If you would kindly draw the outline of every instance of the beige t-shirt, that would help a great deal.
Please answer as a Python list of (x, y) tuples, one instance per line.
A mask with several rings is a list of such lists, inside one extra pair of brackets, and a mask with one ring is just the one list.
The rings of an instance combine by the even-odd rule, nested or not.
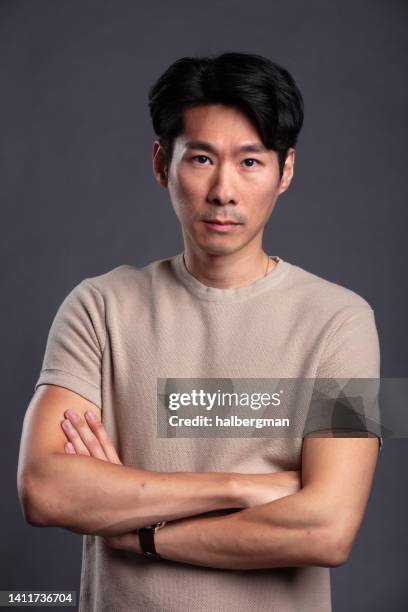
[[(102, 409), (102, 419), (124, 464), (144, 469), (162, 471), (213, 471), (261, 473), (301, 469), (302, 438), (158, 438), (156, 426), (157, 378), (298, 378), (379, 378), (380, 358), (379, 345), (373, 310), (365, 300), (353, 291), (319, 277), (278, 257), (276, 266), (268, 275), (244, 287), (223, 289), (206, 286), (189, 273), (180, 254), (143, 266), (122, 265), (102, 275), (85, 279), (72, 289), (57, 311), (49, 333), (41, 373), (35, 385), (55, 384), (76, 392)], [(254, 570), (232, 570), (209, 568), (164, 560), (154, 561), (107, 547), (98, 536), (84, 535), (79, 612), (117, 612), (142, 611), (241, 612), (269, 610), (279, 612), (327, 612), (331, 610), (330, 569), (323, 567), (295, 567)]]

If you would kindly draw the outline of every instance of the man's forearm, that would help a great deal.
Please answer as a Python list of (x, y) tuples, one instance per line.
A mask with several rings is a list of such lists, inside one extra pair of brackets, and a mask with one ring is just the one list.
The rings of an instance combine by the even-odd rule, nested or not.
[(299, 472), (291, 471), (266, 474), (241, 474), (234, 472), (159, 472), (140, 469), (123, 465), (99, 418), (85, 419), (66, 411), (65, 416), (70, 416), (70, 428), (66, 427), (68, 421), (63, 421), (65, 435), (71, 445), (64, 444), (64, 454), (59, 451), (37, 453), (30, 459), (24, 452), (20, 457), (17, 478), (18, 491), (26, 521), (39, 526), (60, 526), (81, 534), (92, 534), (111, 537), (134, 532), (138, 528), (161, 520), (173, 521), (181, 518), (219, 511), (263, 504), (298, 490), (300, 483)]
[(323, 509), (322, 500), (305, 489), (297, 493), (260, 506), (249, 508), (226, 515), (214, 517), (195, 517), (184, 519), (168, 524), (156, 533), (156, 549), (163, 558), (189, 564), (228, 569), (254, 569), (287, 566), (319, 565), (330, 567), (340, 565), (344, 560), (341, 545), (336, 542), (329, 518)]
[(70, 456), (56, 453), (31, 471), (27, 479), (25, 495), (27, 499), (26, 514), (36, 517), (32, 522), (41, 526), (60, 526), (78, 533), (106, 535), (117, 535), (157, 521), (178, 519), (223, 508), (242, 507), (232, 476), (228, 473), (154, 472), (111, 463), (91, 457), (76, 455)]

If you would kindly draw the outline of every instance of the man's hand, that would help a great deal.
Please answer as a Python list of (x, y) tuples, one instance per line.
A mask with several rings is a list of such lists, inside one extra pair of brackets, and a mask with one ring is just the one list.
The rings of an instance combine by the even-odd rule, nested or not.
[(90, 456), (113, 463), (123, 465), (119, 458), (111, 440), (104, 427), (99, 417), (92, 410), (85, 413), (86, 420), (81, 417), (73, 410), (67, 410), (64, 414), (66, 418), (61, 424), (64, 432), (68, 440), (64, 447), (67, 454), (76, 454)]

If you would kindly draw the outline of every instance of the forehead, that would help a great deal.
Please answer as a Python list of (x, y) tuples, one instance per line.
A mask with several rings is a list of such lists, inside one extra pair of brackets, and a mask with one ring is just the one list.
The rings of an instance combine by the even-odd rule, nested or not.
[(226, 145), (237, 146), (246, 141), (253, 143), (257, 143), (260, 147), (264, 148), (259, 134), (257, 128), (246, 114), (238, 108), (226, 106), (219, 104), (211, 104), (192, 107), (185, 109), (183, 113), (183, 130), (179, 137), (180, 143), (184, 145), (188, 142), (201, 141), (209, 142), (215, 146), (221, 147)]

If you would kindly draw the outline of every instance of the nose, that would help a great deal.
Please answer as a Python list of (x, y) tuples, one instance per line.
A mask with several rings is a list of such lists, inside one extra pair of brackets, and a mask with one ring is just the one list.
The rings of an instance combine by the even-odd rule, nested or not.
[(233, 184), (232, 169), (227, 168), (227, 165), (219, 168), (213, 176), (213, 179), (207, 198), (210, 203), (219, 205), (234, 204), (238, 204), (238, 195), (236, 189)]

